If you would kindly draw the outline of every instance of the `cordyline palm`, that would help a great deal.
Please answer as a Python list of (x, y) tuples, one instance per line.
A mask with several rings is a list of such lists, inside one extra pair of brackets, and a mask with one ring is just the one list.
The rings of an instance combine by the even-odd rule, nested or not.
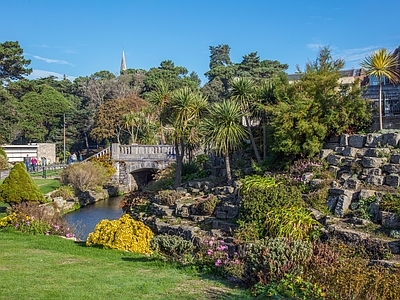
[(155, 89), (148, 94), (148, 99), (150, 103), (154, 106), (155, 110), (155, 112), (159, 120), (160, 124), (160, 136), (161, 144), (165, 144), (165, 138), (163, 128), (163, 118), (162, 116), (165, 108), (168, 104), (170, 101), (172, 96), (172, 92), (170, 90), (168, 83), (162, 80), (155, 82)]
[(256, 95), (255, 100), (252, 106), (252, 114), (259, 119), (260, 119), (263, 131), (263, 159), (266, 159), (267, 151), (267, 107), (272, 104), (276, 103), (276, 97), (274, 94), (274, 90), (275, 86), (272, 80), (264, 80), (256, 89)]
[(185, 150), (185, 145), (188, 139), (193, 137), (189, 136), (193, 132), (192, 127), (198, 126), (200, 117), (207, 107), (207, 102), (200, 92), (193, 92), (188, 86), (175, 91), (172, 96), (170, 104), (170, 112), (171, 110), (170, 122), (172, 126), (172, 133), (174, 141), (176, 154), (176, 174), (174, 187), (177, 187), (181, 185), (181, 174), (183, 158)]
[(137, 142), (137, 138), (140, 127), (142, 123), (142, 120), (144, 116), (142, 112), (135, 112), (131, 111), (123, 116), (124, 120), (124, 125), (126, 129), (129, 133), (131, 137), (131, 143), (134, 144)]
[(225, 100), (222, 102), (218, 102), (208, 109), (209, 115), (203, 120), (202, 129), (206, 138), (206, 143), (210, 145), (217, 153), (224, 155), (228, 182), (232, 181), (229, 155), (231, 151), (238, 149), (242, 144), (247, 135), (247, 132), (241, 123), (243, 115), (240, 105), (237, 101)]
[(238, 101), (241, 106), (249, 136), (256, 158), (258, 163), (261, 163), (261, 158), (255, 142), (255, 140), (252, 131), (251, 124), (250, 120), (252, 116), (251, 111), (251, 107), (253, 103), (255, 96), (255, 90), (254, 81), (249, 78), (239, 77), (240, 78), (235, 78), (230, 81), (231, 91), (231, 99)]
[(382, 115), (382, 78), (385, 77), (389, 79), (393, 83), (399, 82), (399, 73), (396, 68), (397, 62), (397, 58), (391, 53), (386, 51), (386, 49), (381, 49), (376, 51), (371, 55), (366, 57), (364, 61), (360, 64), (366, 71), (367, 75), (373, 75), (379, 79), (379, 122), (380, 130), (384, 129), (383, 128)]

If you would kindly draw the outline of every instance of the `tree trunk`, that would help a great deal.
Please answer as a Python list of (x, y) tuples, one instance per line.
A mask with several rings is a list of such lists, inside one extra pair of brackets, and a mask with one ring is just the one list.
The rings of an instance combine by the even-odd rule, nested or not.
[(229, 185), (232, 181), (231, 169), (229, 155), (229, 153), (230, 152), (226, 151), (225, 156), (225, 162), (227, 177), (227, 182)]
[(383, 122), (382, 118), (383, 120), (382, 113), (382, 78), (379, 78), (379, 120), (380, 132), (383, 128)]
[(267, 154), (267, 125), (265, 120), (263, 120), (262, 128), (263, 130), (263, 158), (265, 161)]
[(248, 128), (250, 140), (256, 157), (257, 163), (261, 164), (261, 158), (255, 142), (255, 140), (252, 132), (251, 125), (249, 121), (248, 117), (245, 117), (246, 123), (247, 128)]
[(175, 141), (175, 145), (176, 163), (176, 172), (175, 177), (174, 188), (180, 187), (181, 185), (181, 181), (182, 163), (182, 156), (183, 154), (180, 149), (180, 145), (178, 141)]
[(164, 145), (165, 143), (165, 138), (163, 128), (163, 124), (161, 120), (160, 123), (160, 141), (161, 145)]

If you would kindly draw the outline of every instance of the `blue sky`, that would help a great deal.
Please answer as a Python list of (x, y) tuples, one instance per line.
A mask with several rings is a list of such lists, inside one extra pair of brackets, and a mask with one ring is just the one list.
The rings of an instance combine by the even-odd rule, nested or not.
[(392, 51), (400, 45), (400, 32), (398, 24), (400, 0), (388, 0), (383, 2), (368, 0), (283, 0), (279, 1), (257, 0), (141, 0), (108, 0), (0, 0), (2, 13), (0, 19), (0, 42), (19, 41), (26, 58), (31, 59), (31, 67), (34, 71), (29, 78), (36, 78), (50, 75), (61, 76), (65, 74), (71, 80), (79, 76), (88, 76), (98, 71), (105, 70), (118, 74), (121, 61), (121, 54), (124, 49), (128, 68), (147, 69), (159, 66), (162, 61), (171, 60), (178, 66), (186, 67), (190, 72), (195, 71), (205, 84), (204, 74), (209, 68), (209, 47), (227, 43), (231, 48), (231, 60), (235, 63), (241, 62), (243, 56), (256, 51), (262, 60), (276, 60), (289, 65), (288, 73), (295, 73), (297, 64), (302, 70), (308, 61), (315, 61), (320, 46), (330, 46), (333, 57), (344, 58), (347, 68), (359, 67), (359, 62), (378, 48), (385, 48)]

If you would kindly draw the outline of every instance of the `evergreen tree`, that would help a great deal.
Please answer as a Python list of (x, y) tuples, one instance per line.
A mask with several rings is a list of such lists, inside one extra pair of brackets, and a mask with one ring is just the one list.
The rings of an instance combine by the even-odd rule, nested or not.
[(46, 202), (45, 198), (31, 177), (28, 173), (25, 166), (22, 162), (18, 162), (11, 170), (9, 176), (5, 178), (4, 182), (0, 186), (0, 201), (7, 203), (14, 204), (27, 201), (32, 201), (42, 203)]

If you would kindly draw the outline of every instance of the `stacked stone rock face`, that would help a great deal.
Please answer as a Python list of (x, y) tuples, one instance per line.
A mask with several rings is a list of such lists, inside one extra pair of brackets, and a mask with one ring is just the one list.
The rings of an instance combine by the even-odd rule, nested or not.
[(395, 192), (400, 183), (400, 133), (389, 133), (379, 134), (373, 133), (364, 135), (342, 135), (336, 138), (332, 138), (325, 146), (321, 153), (321, 157), (328, 162), (330, 170), (336, 174), (335, 186), (330, 189), (327, 204), (330, 210), (336, 215), (342, 217), (346, 211), (350, 208), (351, 203), (362, 198), (367, 198), (375, 196), (378, 201), (383, 192)]

